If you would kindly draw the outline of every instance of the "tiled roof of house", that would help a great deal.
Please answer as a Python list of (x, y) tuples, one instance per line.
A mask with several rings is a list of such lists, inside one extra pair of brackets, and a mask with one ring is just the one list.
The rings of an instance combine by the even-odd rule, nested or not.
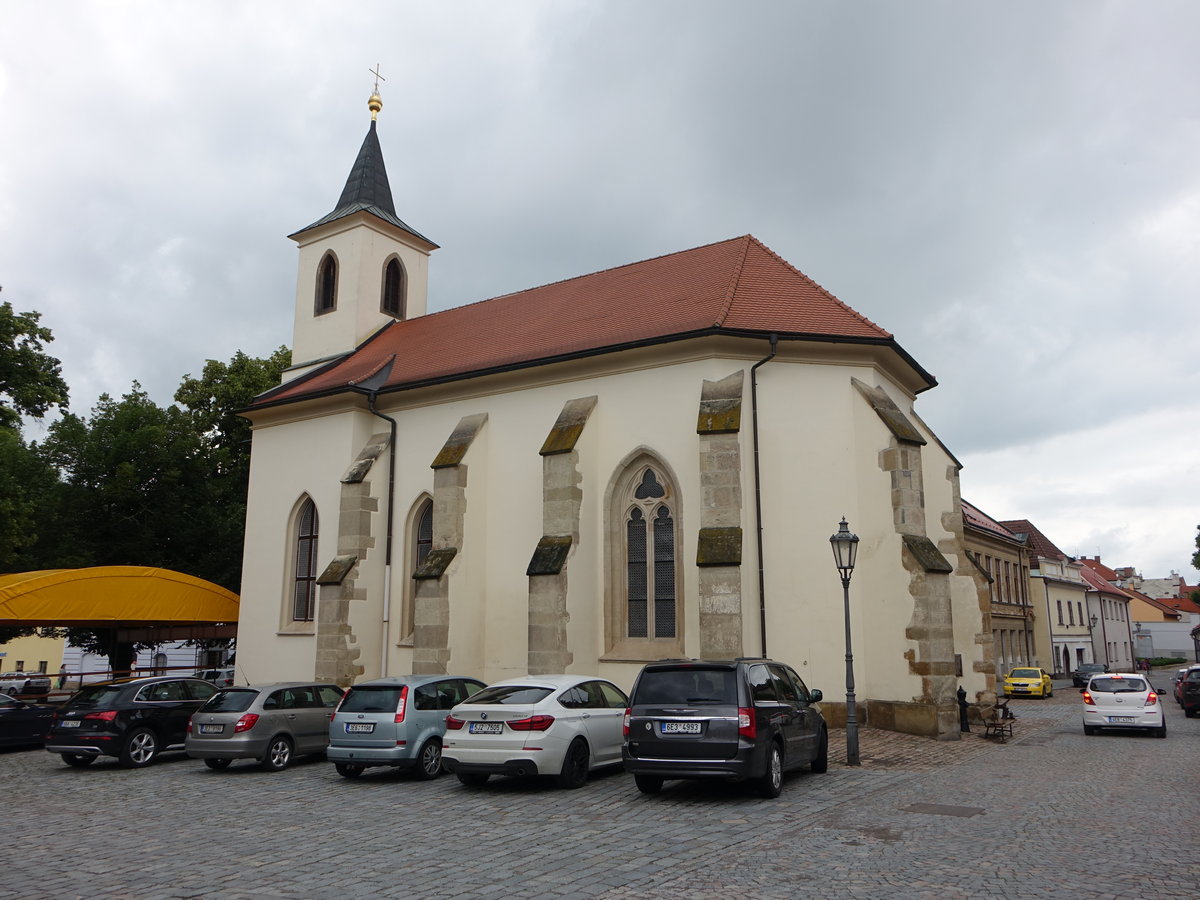
[(1015, 534), (972, 504), (965, 500), (960, 500), (965, 525), (1012, 541), (1018, 540)]
[[(1081, 576), (1090, 589), (1097, 591), (1127, 598), (1130, 596), (1124, 589), (1104, 578), (1097, 570), (1085, 564), (1081, 569)], [(1087, 562), (1086, 557), (1082, 561)]]
[(354, 389), (370, 377), (369, 390), (393, 390), (709, 334), (764, 336), (774, 333), (782, 338), (882, 344), (896, 352), (930, 388), (937, 382), (896, 344), (891, 334), (852, 309), (749, 235), (406, 320), (391, 322), (348, 355), (262, 395), (255, 403), (257, 407)]
[(1128, 594), (1137, 599), (1142, 601), (1159, 610), (1166, 616), (1178, 620), (1183, 616), (1180, 610), (1173, 607), (1166, 601), (1153, 598), (1131, 587), (1126, 587), (1122, 589)]
[(1121, 579), (1116, 571), (1102, 563), (1099, 556), (1092, 558), (1083, 555), (1079, 561), (1087, 568), (1097, 573), (1104, 581), (1115, 582)]
[(1015, 535), (1027, 535), (1026, 542), (1032, 555), (1036, 557), (1061, 561), (1069, 558), (1028, 520), (1004, 520), (999, 523)]

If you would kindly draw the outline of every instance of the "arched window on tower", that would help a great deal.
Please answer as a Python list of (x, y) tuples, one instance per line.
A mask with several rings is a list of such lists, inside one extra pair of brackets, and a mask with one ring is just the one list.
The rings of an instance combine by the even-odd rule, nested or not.
[(384, 314), (399, 319), (403, 319), (405, 315), (407, 278), (405, 271), (398, 258), (392, 257), (387, 263), (384, 270), (381, 310)]
[(316, 594), (316, 561), (318, 538), (318, 518), (315, 504), (310, 497), (303, 503), (296, 521), (296, 527), (294, 539), (294, 558), (292, 620), (296, 622), (311, 622), (314, 618)]
[(337, 292), (337, 261), (333, 253), (327, 253), (318, 267), (315, 302), (314, 315), (321, 315), (332, 311), (336, 308)]

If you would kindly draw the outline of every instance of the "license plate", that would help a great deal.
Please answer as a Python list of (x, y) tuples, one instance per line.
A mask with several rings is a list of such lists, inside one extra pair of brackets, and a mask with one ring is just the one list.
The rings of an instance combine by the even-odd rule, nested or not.
[(374, 723), (345, 723), (345, 733), (373, 733), (374, 727), (375, 727)]
[(80, 727), (81, 723), (79, 720), (64, 720), (59, 723), (61, 727), (66, 728), (76, 728)]
[(1134, 717), (1124, 716), (1109, 716), (1109, 723), (1122, 724), (1132, 724), (1134, 721)]
[(223, 732), (223, 725), (217, 724), (201, 724), (198, 731), (202, 734), (219, 734)]
[(702, 729), (701, 723), (697, 722), (662, 722), (660, 725), (660, 731), (664, 734), (700, 734)]
[(494, 723), (472, 722), (469, 726), (469, 733), (476, 734), (502, 734), (503, 723)]

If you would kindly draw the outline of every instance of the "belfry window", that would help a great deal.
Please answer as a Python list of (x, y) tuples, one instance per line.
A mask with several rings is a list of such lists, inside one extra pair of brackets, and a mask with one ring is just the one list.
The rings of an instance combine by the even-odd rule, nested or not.
[(388, 261), (384, 271), (381, 305), (381, 311), (386, 315), (402, 319), (405, 315), (406, 281), (405, 271), (399, 260), (394, 257)]
[(322, 260), (318, 268), (314, 314), (319, 315), (330, 312), (336, 309), (337, 292), (337, 261), (332, 253), (328, 253)]
[(316, 560), (318, 537), (318, 518), (315, 504), (310, 498), (304, 502), (296, 521), (295, 543), (294, 548), (293, 603), (292, 620), (298, 622), (302, 621), (306, 622), (314, 620), (316, 592)]

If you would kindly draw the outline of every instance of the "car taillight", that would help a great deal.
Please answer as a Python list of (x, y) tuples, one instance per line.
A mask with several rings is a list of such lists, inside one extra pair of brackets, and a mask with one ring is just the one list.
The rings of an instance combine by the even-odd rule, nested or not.
[(350, 691), (348, 690), (342, 694), (338, 702), (330, 713), (329, 720), (332, 721), (339, 711), (347, 696), (349, 695)]
[(1082, 691), (1082, 698), (1086, 706), (1087, 705), (1096, 705), (1092, 696), (1089, 691)]
[(627, 708), (624, 714), (623, 721), (623, 736), (628, 737), (630, 732), (631, 709)]
[(100, 720), (110, 722), (114, 721), (117, 717), (118, 713), (116, 710), (109, 710), (105, 711), (88, 713), (84, 715), (83, 719)]
[(554, 717), (549, 715), (539, 714), (527, 718), (508, 721), (506, 724), (514, 731), (545, 731), (554, 723)]
[(245, 713), (235, 724), (234, 729), (234, 733), (239, 733), (247, 731), (253, 728), (260, 716), (252, 713)]
[(407, 703), (408, 687), (406, 684), (401, 689), (394, 719), (394, 723), (403, 723), (405, 716)]
[(1156, 705), (1157, 701), (1157, 695), (1154, 691), (1150, 691), (1148, 695), (1145, 702), (1145, 706), (1151, 706)]
[(739, 708), (738, 713), (738, 733), (740, 737), (744, 737), (752, 740), (756, 738), (756, 725), (755, 712), (753, 708)]
[(465, 721), (457, 718), (452, 715), (447, 715), (445, 722), (447, 730), (459, 730), (463, 728)]
[(193, 717), (190, 715), (187, 724), (185, 733), (190, 734), (192, 731), (192, 721)]

